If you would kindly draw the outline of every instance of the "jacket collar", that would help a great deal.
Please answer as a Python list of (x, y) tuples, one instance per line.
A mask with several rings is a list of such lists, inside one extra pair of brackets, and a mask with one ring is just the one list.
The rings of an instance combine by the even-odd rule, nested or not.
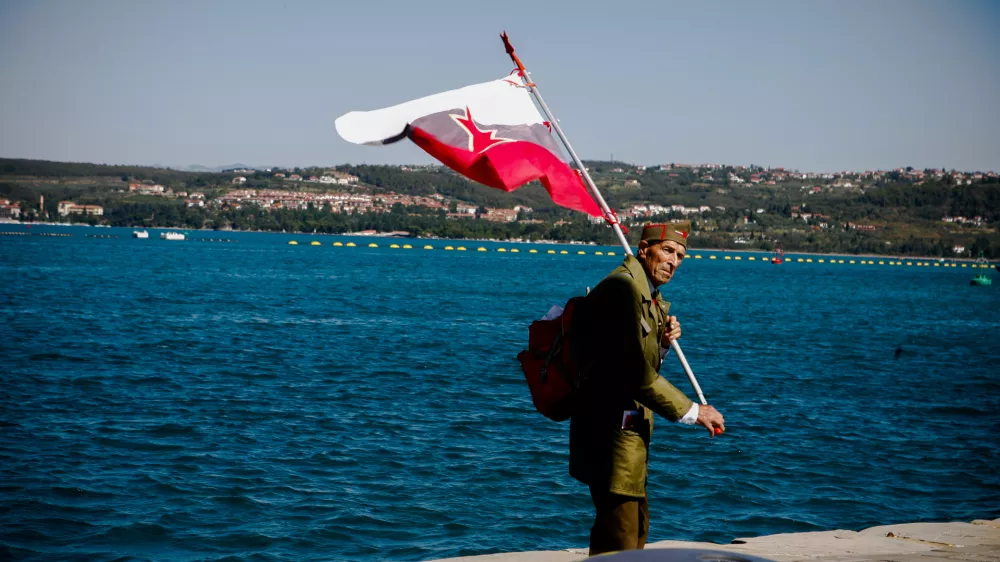
[(635, 282), (636, 285), (639, 289), (644, 302), (652, 302), (652, 293), (653, 289), (652, 284), (646, 275), (641, 263), (636, 257), (631, 255), (626, 257), (624, 264), (623, 264)]

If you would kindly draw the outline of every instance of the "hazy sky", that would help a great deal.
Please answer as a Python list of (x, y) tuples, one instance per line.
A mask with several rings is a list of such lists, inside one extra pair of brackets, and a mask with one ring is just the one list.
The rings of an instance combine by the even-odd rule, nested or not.
[(192, 165), (325, 165), (343, 163), (423, 163), (431, 160), (408, 142), (386, 147), (357, 147), (338, 138), (332, 121), (347, 111), (373, 109), (502, 76), (512, 68), (497, 34), (505, 28), (581, 157), (655, 164), (666, 162), (756, 164), (822, 171), (908, 166), (1000, 171), (1000, 2), (889, 0), (867, 1), (529, 1), (352, 0), (347, 2), (0, 0), (0, 156), (127, 164)]

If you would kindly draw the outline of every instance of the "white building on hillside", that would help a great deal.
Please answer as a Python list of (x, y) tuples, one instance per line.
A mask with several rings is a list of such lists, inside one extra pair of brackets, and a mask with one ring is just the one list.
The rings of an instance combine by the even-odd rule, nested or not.
[(61, 201), (58, 205), (57, 209), (60, 216), (67, 216), (73, 214), (83, 214), (97, 216), (103, 216), (103, 207), (96, 205), (79, 205), (71, 201)]

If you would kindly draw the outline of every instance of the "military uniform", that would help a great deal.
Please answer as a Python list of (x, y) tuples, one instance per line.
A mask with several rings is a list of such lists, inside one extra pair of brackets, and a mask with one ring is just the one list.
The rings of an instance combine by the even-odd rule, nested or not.
[(584, 381), (570, 426), (570, 475), (590, 487), (597, 513), (591, 533), (591, 554), (644, 547), (648, 531), (648, 506), (646, 488), (649, 444), (654, 423), (653, 412), (675, 422), (691, 411), (692, 401), (658, 373), (661, 362), (660, 342), (665, 328), (669, 304), (652, 291), (641, 261), (628, 255), (624, 262), (591, 291), (577, 312), (574, 323), (575, 346)]

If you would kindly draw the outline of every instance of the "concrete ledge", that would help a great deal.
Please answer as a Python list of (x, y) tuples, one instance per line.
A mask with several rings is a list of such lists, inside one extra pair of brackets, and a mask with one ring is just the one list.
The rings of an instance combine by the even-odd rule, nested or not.
[(501, 553), (485, 555), (444, 559), (432, 562), (547, 562), (574, 562), (588, 558), (586, 549), (580, 551), (574, 549), (563, 551), (535, 551), (512, 553)]
[[(873, 527), (859, 532), (844, 530), (782, 534), (737, 539), (728, 545), (679, 541), (661, 541), (646, 545), (647, 550), (675, 548), (712, 550), (757, 556), (780, 562), (964, 562), (1000, 562), (1000, 519), (992, 520), (976, 520), (971, 523), (958, 522), (942, 523), (914, 523)], [(587, 548), (576, 548), (560, 551), (545, 551), (497, 554), (447, 559), (448, 562), (576, 562), (587, 558)]]

